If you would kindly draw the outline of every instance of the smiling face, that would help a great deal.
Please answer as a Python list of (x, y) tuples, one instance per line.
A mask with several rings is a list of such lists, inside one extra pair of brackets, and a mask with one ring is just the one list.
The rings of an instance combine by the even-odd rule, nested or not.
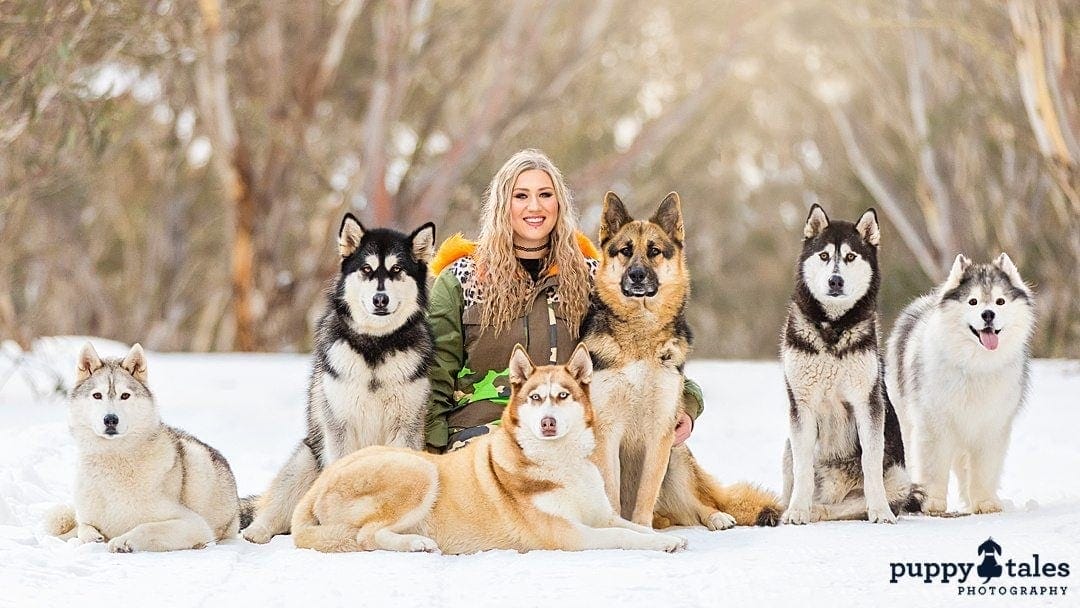
[(559, 204), (553, 182), (547, 172), (539, 169), (530, 169), (519, 174), (513, 185), (510, 204), (510, 216), (515, 245), (532, 248), (541, 246), (548, 243), (550, 234), (555, 227), (559, 211)]
[(1034, 315), (1031, 293), (1007, 255), (1003, 254), (994, 263), (974, 265), (962, 255), (957, 257), (942, 291), (940, 307), (952, 326), (962, 327), (967, 339), (980, 346), (980, 351), (1011, 350), (1027, 342), (1034, 323)]

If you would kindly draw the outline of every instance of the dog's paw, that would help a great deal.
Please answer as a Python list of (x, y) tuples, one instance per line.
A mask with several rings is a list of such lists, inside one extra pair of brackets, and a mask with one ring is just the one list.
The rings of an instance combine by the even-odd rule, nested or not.
[(710, 531), (724, 530), (735, 526), (736, 522), (735, 518), (729, 514), (721, 511), (718, 511), (709, 516), (705, 524)]
[(931, 515), (939, 515), (945, 513), (947, 509), (947, 504), (945, 498), (933, 498), (927, 497), (922, 504), (922, 512)]
[(658, 356), (662, 364), (673, 368), (677, 368), (685, 363), (685, 352), (679, 339), (673, 338), (669, 338), (665, 343), (658, 351)]
[(803, 525), (813, 522), (811, 508), (802, 508), (790, 507), (782, 514), (781, 521), (784, 524)]
[(887, 505), (880, 507), (868, 508), (868, 520), (872, 523), (883, 523), (894, 524), (898, 521), (896, 516)]
[(1000, 500), (992, 498), (976, 502), (976, 503), (972, 511), (975, 514), (983, 514), (998, 513), (1003, 510), (1003, 506)]
[(667, 534), (658, 534), (657, 536), (660, 542), (659, 549), (669, 553), (674, 553), (678, 551), (686, 549), (688, 545), (688, 540), (678, 536)]
[(272, 539), (274, 535), (264, 527), (253, 524), (241, 531), (241, 535), (250, 542), (258, 544), (266, 544)]
[(409, 540), (406, 546), (406, 550), (410, 552), (440, 553), (439, 548), (434, 540), (430, 538), (419, 536), (414, 537)]
[(131, 553), (138, 549), (134, 545), (132, 537), (128, 534), (125, 534), (112, 539), (108, 543), (108, 550), (113, 553)]
[(104, 542), (105, 538), (97, 529), (90, 525), (86, 524), (78, 524), (77, 537), (81, 543), (91, 543)]

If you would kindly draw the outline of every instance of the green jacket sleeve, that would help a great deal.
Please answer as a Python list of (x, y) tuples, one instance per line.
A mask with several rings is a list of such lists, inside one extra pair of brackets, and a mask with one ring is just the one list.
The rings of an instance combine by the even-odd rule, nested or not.
[(455, 379), (464, 365), (464, 342), (462, 326), (462, 315), (464, 307), (462, 288), (456, 276), (448, 271), (441, 272), (434, 282), (429, 296), (428, 317), (434, 335), (435, 361), (430, 374), (431, 390), (426, 423), (426, 441), (429, 446), (440, 449), (446, 446), (448, 439), (447, 415), (457, 407), (453, 394), (455, 389)]
[(700, 416), (704, 408), (704, 402), (702, 390), (696, 382), (689, 378), (684, 377), (683, 404), (684, 411), (689, 414), (694, 421)]

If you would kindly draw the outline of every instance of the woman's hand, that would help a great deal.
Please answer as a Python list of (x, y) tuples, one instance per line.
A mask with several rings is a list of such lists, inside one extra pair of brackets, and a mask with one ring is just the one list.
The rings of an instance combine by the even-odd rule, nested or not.
[(693, 427), (693, 420), (686, 412), (680, 414), (675, 430), (675, 439), (673, 445), (676, 446), (680, 445), (686, 441), (691, 435)]

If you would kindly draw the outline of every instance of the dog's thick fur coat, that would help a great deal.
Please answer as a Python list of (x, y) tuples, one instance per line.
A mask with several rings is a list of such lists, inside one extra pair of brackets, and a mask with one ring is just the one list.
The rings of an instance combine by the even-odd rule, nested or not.
[(244, 499), (244, 518), (255, 517), (242, 533), (251, 542), (266, 543), (275, 535), (288, 532), (291, 513), (324, 467), (360, 448), (379, 444), (421, 449), (430, 388), (428, 375), (434, 356), (433, 337), (425, 316), (427, 301), (427, 263), (434, 254), (434, 224), (427, 223), (408, 235), (385, 229), (366, 230), (351, 214), (346, 214), (339, 231), (338, 244), (342, 270), (327, 296), (327, 305), (317, 327), (307, 406), (307, 434), (262, 496)]
[(594, 362), (593, 401), (597, 411), (600, 446), (596, 452), (610, 500), (623, 516), (642, 525), (702, 525), (714, 530), (738, 525), (776, 525), (780, 507), (774, 495), (745, 483), (724, 488), (699, 466), (685, 444), (673, 448), (675, 424), (682, 411), (683, 369), (690, 352), (692, 336), (685, 318), (690, 282), (684, 251), (684, 229), (680, 201), (676, 193), (668, 194), (650, 221), (634, 221), (614, 192), (605, 196), (600, 235), (602, 260), (596, 276), (592, 306), (582, 325), (582, 343), (588, 347)]
[(62, 506), (47, 515), (45, 525), (48, 533), (65, 538), (76, 536), (84, 542), (107, 542), (111, 552), (160, 551), (200, 548), (215, 541), (236, 536), (239, 519), (236, 485), (231, 470), (221, 453), (184, 432), (161, 423), (153, 396), (147, 385), (147, 366), (144, 352), (137, 343), (124, 359), (101, 359), (89, 343), (80, 352), (76, 385), (70, 394), (69, 425), (76, 442), (78, 458), (74, 509)]
[(344, 458), (327, 468), (300, 502), (291, 522), (296, 546), (330, 552), (375, 550), (434, 551), (456, 554), (495, 549), (529, 550), (639, 549), (674, 551), (686, 546), (686, 540), (638, 526), (619, 517), (607, 502), (599, 469), (589, 460), (594, 449), (593, 414), (588, 394), (591, 366), (588, 353), (579, 345), (566, 366), (535, 367), (522, 347), (517, 346), (510, 362), (511, 397), (498, 428), (458, 450), (438, 455), (390, 447), (369, 447)]
[(784, 455), (784, 523), (803, 524), (818, 520), (868, 519), (872, 522), (895, 523), (899, 512), (918, 509), (919, 491), (911, 485), (904, 467), (904, 449), (898, 421), (885, 392), (877, 338), (879, 330), (876, 302), (880, 279), (877, 257), (881, 234), (874, 209), (867, 210), (856, 224), (842, 221), (830, 222), (821, 206), (813, 206), (804, 227), (804, 238), (797, 270), (796, 287), (782, 337), (781, 355), (789, 401), (789, 436)]
[(974, 513), (988, 513), (1003, 510), (997, 491), (1013, 421), (1022, 404), (1029, 381), (1029, 344), (1035, 321), (1033, 295), (1009, 257), (1003, 253), (991, 264), (972, 264), (964, 255), (958, 255), (945, 282), (907, 307), (900, 316), (888, 342), (887, 379), (905, 437), (913, 480), (925, 489), (924, 513), (945, 513), (950, 469), (956, 474), (964, 507)]

